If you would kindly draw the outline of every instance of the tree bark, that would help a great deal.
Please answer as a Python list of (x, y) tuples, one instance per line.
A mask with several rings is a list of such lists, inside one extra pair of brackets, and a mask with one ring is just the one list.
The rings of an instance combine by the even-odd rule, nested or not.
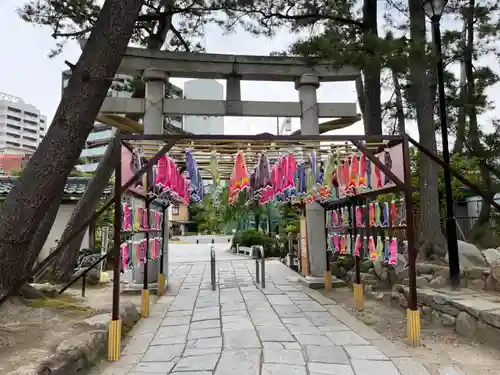
[[(67, 224), (61, 237), (61, 241), (65, 241), (70, 239), (70, 235), (78, 228), (82, 226), (93, 214), (97, 208), (104, 189), (108, 186), (111, 176), (114, 170), (116, 160), (115, 155), (116, 142), (110, 142), (102, 159), (97, 168), (94, 176), (74, 210), (70, 219)], [(59, 256), (55, 258), (52, 270), (53, 275), (57, 281), (68, 281), (73, 274), (75, 265), (77, 261), (80, 249), (85, 235), (85, 231), (83, 231), (75, 237), (64, 248)]]
[(406, 133), (405, 124), (405, 115), (403, 105), (402, 95), (401, 88), (398, 75), (396, 71), (393, 69), (391, 70), (394, 89), (395, 99), (396, 115), (398, 127), (399, 134), (402, 135)]
[(364, 117), (364, 122), (365, 134), (370, 135), (382, 135), (382, 129), (381, 91), (381, 63), (377, 49), (378, 34), (377, 29), (377, 0), (364, 0), (363, 9), (363, 44), (368, 56), (364, 69), (365, 100)]
[[(466, 115), (465, 104), (467, 100), (466, 76), (465, 67), (465, 63), (462, 59), (460, 62), (460, 77), (459, 84), (460, 90), (459, 97), (460, 101), (460, 105), (458, 109), (458, 113), (456, 131), (456, 138), (452, 152), (455, 153), (461, 153), (464, 151), (466, 132)], [(467, 33), (465, 25), (462, 35), (462, 41), (461, 45), (465, 54), (465, 42)]]
[(9, 294), (20, 287), (23, 282), (23, 270), (30, 269), (38, 254), (31, 254), (31, 243), (35, 233), (54, 200), (62, 195), (67, 178), (78, 159), (111, 83), (111, 79), (116, 73), (130, 39), (142, 5), (142, 0), (106, 0), (91, 34), (73, 71), (51, 125), (46, 136), (32, 157), (20, 178), (8, 195), (0, 213), (0, 292), (0, 302), (5, 301)]
[[(66, 238), (84, 223), (96, 208), (104, 190), (107, 186), (110, 178), (114, 170), (115, 162), (112, 153), (108, 153), (112, 147), (108, 147), (107, 151), (96, 169), (96, 173), (76, 207), (62, 235), (62, 239)], [(77, 260), (85, 232), (83, 232), (73, 239), (70, 244), (63, 249), (60, 256), (54, 259), (54, 265), (52, 271), (54, 278), (59, 281), (68, 280), (72, 275), (74, 266)], [(171, 28), (173, 15), (169, 14), (159, 21), (156, 33), (150, 36), (147, 46), (148, 49), (161, 49), (165, 43), (168, 33)], [(132, 97), (137, 98), (144, 98), (145, 91), (144, 87), (140, 87), (139, 89), (132, 93)], [(167, 11), (172, 4), (174, 0), (163, 0), (163, 11)], [(134, 115), (128, 115), (126, 116), (138, 122), (140, 116)]]
[[(426, 71), (427, 61), (425, 50), (426, 39), (425, 16), (421, 8), (421, 2), (417, 0), (409, 0), (411, 43), (410, 58), (411, 90), (414, 95), (416, 109), (420, 143), (425, 147), (436, 153), (438, 149), (436, 145), (433, 103), (431, 95), (429, 78)], [(438, 181), (438, 166), (430, 159), (420, 152), (420, 241), (426, 253), (433, 252), (440, 256), (446, 255), (446, 242), (441, 229), (439, 204)]]
[(362, 117), (364, 118), (365, 116), (366, 103), (365, 98), (365, 90), (363, 80), (361, 75), (356, 78), (355, 83), (358, 100), (359, 105)]
[[(494, 196), (490, 171), (485, 164), (488, 156), (485, 151), (481, 143), (480, 134), (477, 118), (476, 101), (476, 91), (473, 62), (474, 42), (475, 1), (476, 0), (469, 0), (469, 4), (466, 13), (465, 21), (467, 37), (464, 52), (464, 67), (466, 82), (466, 91), (467, 99), (465, 105), (465, 112), (469, 120), (469, 127), (467, 143), (470, 145), (471, 156), (476, 157), (480, 160), (479, 164), (479, 168), (482, 186), (485, 192), (492, 198)], [(489, 228), (489, 220), (491, 213), (491, 205), (486, 203), (484, 199), (479, 216), (472, 229), (474, 243), (481, 242), (482, 238), (486, 233)]]

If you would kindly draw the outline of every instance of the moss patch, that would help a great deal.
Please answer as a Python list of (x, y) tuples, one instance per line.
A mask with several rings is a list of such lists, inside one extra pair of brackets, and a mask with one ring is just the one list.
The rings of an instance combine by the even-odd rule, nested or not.
[(80, 301), (70, 296), (65, 295), (61, 295), (60, 297), (54, 298), (40, 299), (30, 300), (26, 302), (26, 305), (31, 307), (38, 308), (51, 308), (69, 310), (76, 311), (92, 313), (96, 310), (92, 308), (87, 306), (86, 306)]

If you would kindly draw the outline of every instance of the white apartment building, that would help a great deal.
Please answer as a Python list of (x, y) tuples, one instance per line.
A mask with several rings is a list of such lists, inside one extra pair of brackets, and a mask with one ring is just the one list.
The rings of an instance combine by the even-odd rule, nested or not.
[[(184, 98), (187, 99), (212, 100), (224, 100), (224, 88), (222, 84), (215, 80), (211, 79), (195, 79), (184, 82)], [(196, 134), (207, 134), (220, 135), (224, 134), (224, 117), (208, 116), (184, 116), (183, 121), (183, 130)]]
[(47, 121), (46, 116), (41, 114), (39, 110), (33, 105), (25, 103), (21, 98), (4, 93), (0, 93), (0, 153), (33, 153), (36, 149), (46, 133)]

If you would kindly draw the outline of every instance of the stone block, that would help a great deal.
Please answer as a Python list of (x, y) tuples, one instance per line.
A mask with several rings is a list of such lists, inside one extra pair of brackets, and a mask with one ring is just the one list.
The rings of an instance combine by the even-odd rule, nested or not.
[(465, 311), (461, 311), (458, 315), (456, 319), (456, 324), (455, 328), (457, 333), (463, 336), (470, 338), (474, 337), (476, 333), (477, 325), (477, 321), (475, 317)]
[(497, 328), (500, 328), (500, 309), (494, 309), (496, 310), (481, 311), (479, 315), (480, 319), (481, 319), (490, 325), (491, 325)]

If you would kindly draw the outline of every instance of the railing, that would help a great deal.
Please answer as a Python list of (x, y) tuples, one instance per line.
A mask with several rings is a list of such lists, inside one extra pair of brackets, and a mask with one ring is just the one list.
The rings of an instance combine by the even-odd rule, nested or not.
[[(254, 254), (256, 270), (256, 278), (255, 276), (256, 283), (258, 286), (260, 280), (261, 286), (263, 288), (265, 288), (265, 255), (263, 246), (256, 246), (257, 249), (258, 247), (259, 252)], [(260, 258), (260, 263), (259, 261)]]
[(107, 253), (103, 255), (97, 260), (87, 267), (82, 267), (83, 271), (75, 277), (58, 292), (58, 294), (61, 294), (74, 284), (81, 278), (82, 278), (82, 286), (81, 293), (82, 297), (85, 297), (86, 283), (86, 277), (87, 273), (98, 265), (102, 262), (108, 257), (109, 253)]

